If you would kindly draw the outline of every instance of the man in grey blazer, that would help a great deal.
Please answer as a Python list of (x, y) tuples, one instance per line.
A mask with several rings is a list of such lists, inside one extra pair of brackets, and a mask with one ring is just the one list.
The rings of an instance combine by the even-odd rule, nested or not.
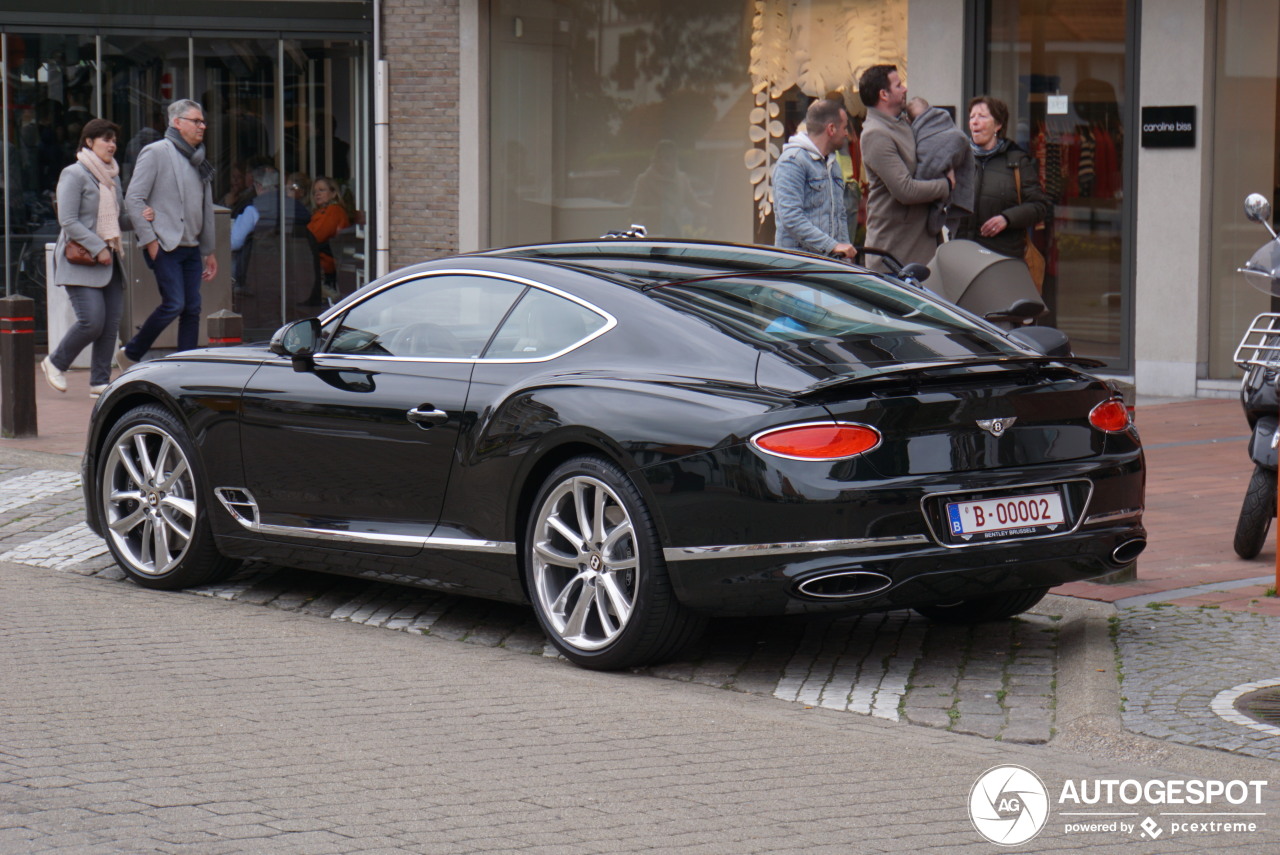
[[(124, 200), (135, 227), (137, 241), (143, 247), (145, 260), (154, 272), (162, 301), (117, 355), (123, 368), (140, 360), (163, 330), (177, 318), (179, 351), (197, 347), (201, 307), (200, 281), (210, 281), (217, 273), (212, 189), (213, 167), (207, 162), (203, 142), (206, 126), (202, 105), (186, 99), (174, 102), (168, 109), (170, 124), (164, 138), (145, 147), (139, 155)], [(140, 214), (148, 206), (154, 209), (154, 221), (148, 223)]]

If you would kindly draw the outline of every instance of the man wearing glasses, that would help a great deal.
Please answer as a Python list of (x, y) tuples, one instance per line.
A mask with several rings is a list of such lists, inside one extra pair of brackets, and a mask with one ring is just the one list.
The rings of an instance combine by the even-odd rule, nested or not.
[[(146, 262), (155, 274), (162, 302), (116, 355), (123, 369), (142, 359), (157, 337), (173, 320), (178, 319), (178, 351), (197, 347), (201, 309), (201, 281), (210, 281), (217, 273), (212, 185), (214, 170), (207, 160), (203, 143), (206, 127), (202, 105), (192, 100), (178, 100), (168, 107), (170, 125), (162, 139), (145, 147), (139, 154), (125, 198), (126, 208), (143, 226), (134, 228)], [(155, 211), (154, 221), (148, 222), (140, 215), (148, 205)]]

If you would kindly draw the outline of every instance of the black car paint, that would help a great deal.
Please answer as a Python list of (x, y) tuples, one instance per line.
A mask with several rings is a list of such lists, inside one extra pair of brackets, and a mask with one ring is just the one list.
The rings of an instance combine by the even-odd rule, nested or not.
[[(112, 386), (96, 406), (83, 466), (89, 523), (101, 533), (101, 514), (92, 492), (104, 438), (113, 420), (138, 403), (153, 398), (176, 412), (194, 438), (206, 489), (230, 484), (262, 491), (264, 522), (522, 542), (531, 494), (557, 463), (582, 452), (609, 457), (630, 474), (652, 511), (664, 547), (689, 547), (926, 535), (921, 494), (960, 495), (1087, 478), (1093, 485), (1090, 508), (1075, 508), (1076, 518), (1142, 507), (1142, 451), (1134, 429), (1107, 435), (1087, 424), (1088, 410), (1112, 396), (1109, 386), (1058, 361), (991, 357), (999, 352), (983, 336), (927, 335), (908, 342), (844, 342), (839, 352), (757, 347), (716, 332), (702, 319), (667, 309), (639, 289), (620, 286), (561, 263), (479, 255), (421, 264), (395, 274), (401, 278), (447, 268), (517, 275), (564, 289), (624, 320), (618, 327), (560, 358), (534, 363), (437, 362), (388, 363), (318, 355), (310, 372), (258, 345), (188, 352), (143, 364)], [(681, 601), (696, 609), (728, 614), (877, 610), (1086, 578), (1116, 569), (1109, 556), (1120, 543), (1145, 536), (1138, 516), (1046, 539), (957, 548), (937, 542), (793, 556), (729, 557), (671, 562), (671, 575)], [(515, 556), (393, 546), (332, 546), (247, 532), (208, 496), (205, 503), (220, 550), (232, 555), (515, 601), (525, 599)], [(880, 449), (833, 464), (791, 461), (760, 453), (747, 440), (768, 427), (832, 417), (874, 425), (885, 435)], [(894, 586), (869, 598), (821, 602), (796, 595), (794, 582), (836, 568), (867, 568), (892, 578)], [(868, 362), (936, 361), (909, 375), (859, 382)], [(403, 419), (406, 406), (440, 405), (449, 421), (426, 430)], [(975, 420), (1013, 416), (1019, 423), (999, 439), (980, 430)], [(430, 466), (448, 463), (446, 484)], [(966, 367), (964, 357), (988, 362)]]

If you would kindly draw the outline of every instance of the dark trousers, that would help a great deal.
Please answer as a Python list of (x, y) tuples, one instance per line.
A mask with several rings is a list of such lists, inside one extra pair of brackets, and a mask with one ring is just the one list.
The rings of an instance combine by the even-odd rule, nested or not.
[(144, 248), (144, 258), (155, 274), (162, 302), (144, 322), (137, 333), (123, 348), (126, 356), (137, 362), (148, 351), (156, 339), (174, 320), (178, 319), (178, 335), (177, 350), (188, 350), (197, 347), (201, 310), (201, 279), (204, 263), (197, 246), (180, 246), (171, 251), (159, 250), (155, 259), (151, 260)]
[(111, 366), (122, 309), (123, 275), (118, 258), (113, 259), (114, 270), (109, 284), (102, 288), (70, 285), (64, 286), (76, 316), (76, 323), (68, 329), (64, 337), (50, 356), (50, 361), (59, 371), (67, 371), (75, 359), (86, 346), (92, 345), (90, 384), (96, 386), (110, 382)]

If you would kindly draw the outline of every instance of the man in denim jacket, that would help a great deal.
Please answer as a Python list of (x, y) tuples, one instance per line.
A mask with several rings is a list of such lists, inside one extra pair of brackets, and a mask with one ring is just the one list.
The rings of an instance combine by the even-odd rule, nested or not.
[(849, 118), (840, 101), (823, 99), (812, 102), (806, 114), (805, 133), (797, 133), (785, 146), (774, 168), (773, 183), (776, 230), (775, 246), (803, 250), (824, 255), (838, 254), (852, 259), (856, 252), (850, 243), (845, 209), (843, 175), (835, 152), (849, 144)]

